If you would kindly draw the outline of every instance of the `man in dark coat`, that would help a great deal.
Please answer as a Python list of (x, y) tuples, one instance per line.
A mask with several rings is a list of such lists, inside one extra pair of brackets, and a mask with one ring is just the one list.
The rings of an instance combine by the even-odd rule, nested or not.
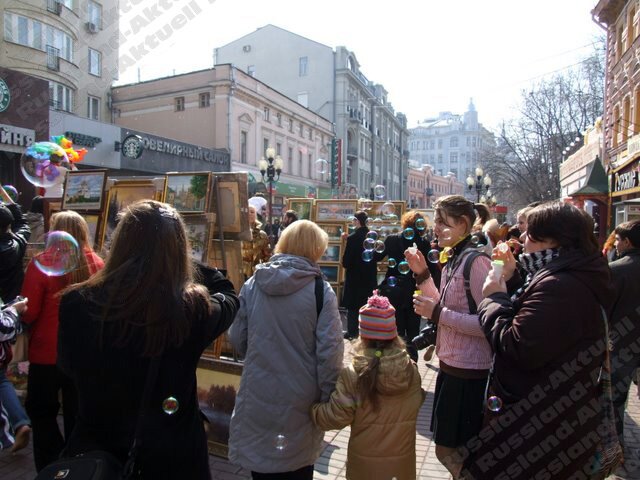
[(613, 344), (613, 349), (611, 353), (612, 371), (612, 386), (613, 400), (616, 418), (616, 427), (620, 443), (624, 441), (624, 412), (631, 381), (635, 371), (640, 365), (640, 356), (636, 353), (640, 347), (640, 280), (640, 220), (623, 223), (615, 228), (615, 245), (619, 258), (609, 264), (615, 291), (615, 300), (610, 316), (610, 327)]
[(347, 331), (343, 336), (348, 339), (358, 338), (358, 321), (359, 309), (366, 304), (377, 284), (377, 262), (373, 259), (367, 262), (363, 260), (362, 255), (364, 249), (363, 244), (369, 230), (366, 224), (368, 215), (363, 210), (355, 213), (354, 225), (357, 229), (348, 236), (342, 260), (342, 265), (346, 270), (346, 277), (344, 285), (342, 306), (348, 310), (347, 319)]
[(30, 230), (26, 220), (20, 208), (0, 185), (0, 297), (5, 303), (13, 300), (20, 291), (24, 277), (22, 262), (30, 235)]

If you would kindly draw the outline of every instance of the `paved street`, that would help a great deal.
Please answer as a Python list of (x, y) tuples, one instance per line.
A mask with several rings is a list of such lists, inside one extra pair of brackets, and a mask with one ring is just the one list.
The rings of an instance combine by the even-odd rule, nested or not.
[[(437, 368), (437, 359), (428, 365), (423, 361), (418, 362), (423, 381), (423, 387), (428, 391), (427, 398), (420, 411), (416, 435), (417, 447), (417, 466), (418, 478), (426, 480), (449, 479), (449, 475), (436, 459), (434, 448), (429, 430), (429, 426)], [(314, 479), (319, 480), (336, 480), (345, 478), (345, 466), (349, 433), (348, 428), (338, 432), (327, 432), (325, 439), (326, 445), (320, 459), (316, 462)], [(7, 452), (0, 452), (0, 480), (32, 480), (35, 475), (31, 446), (13, 456)], [(632, 449), (636, 452), (640, 451), (640, 402), (637, 396), (637, 386), (632, 385), (626, 421), (626, 444), (628, 449)], [(213, 479), (235, 480), (251, 478), (249, 473), (221, 458), (210, 456), (210, 463)], [(640, 459), (636, 453), (635, 457), (627, 458), (624, 469), (620, 470), (614, 479), (640, 480)]]

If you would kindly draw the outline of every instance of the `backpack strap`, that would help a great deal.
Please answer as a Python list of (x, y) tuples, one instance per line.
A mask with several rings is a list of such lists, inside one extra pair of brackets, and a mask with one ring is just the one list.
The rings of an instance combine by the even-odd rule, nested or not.
[(315, 278), (315, 290), (316, 304), (317, 316), (319, 317), (323, 307), (324, 299), (324, 283), (323, 278), (319, 276)]
[(480, 256), (484, 256), (490, 258), (487, 254), (481, 251), (477, 250), (471, 250), (465, 254), (465, 260), (463, 268), (463, 272), (464, 286), (469, 308), (469, 312), (472, 314), (477, 314), (477, 305), (472, 295), (470, 287), (470, 274), (473, 262), (476, 258)]

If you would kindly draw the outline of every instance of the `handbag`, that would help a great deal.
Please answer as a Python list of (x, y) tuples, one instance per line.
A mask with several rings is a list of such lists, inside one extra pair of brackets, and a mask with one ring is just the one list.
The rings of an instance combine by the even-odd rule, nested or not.
[(609, 340), (608, 325), (606, 314), (602, 305), (601, 310), (605, 328), (605, 350), (604, 363), (601, 369), (600, 378), (601, 392), (599, 398), (602, 414), (602, 422), (600, 428), (597, 429), (601, 441), (595, 456), (594, 463), (594, 473), (603, 473), (605, 477), (613, 474), (623, 461), (623, 451), (617, 435), (612, 397), (610, 353), (611, 345)]
[(96, 450), (66, 458), (62, 458), (50, 464), (39, 472), (35, 480), (56, 480), (60, 479), (71, 480), (133, 480), (142, 478), (141, 466), (137, 462), (138, 453), (141, 443), (142, 425), (152, 389), (157, 377), (161, 356), (153, 358), (150, 362), (146, 378), (133, 441), (128, 453), (128, 459), (124, 464), (108, 451)]

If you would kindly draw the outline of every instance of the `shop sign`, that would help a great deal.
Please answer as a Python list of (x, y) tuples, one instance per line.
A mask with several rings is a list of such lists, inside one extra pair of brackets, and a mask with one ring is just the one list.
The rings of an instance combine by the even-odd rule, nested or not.
[(142, 154), (144, 150), (143, 142), (141, 137), (137, 135), (129, 135), (123, 140), (121, 148), (123, 156), (133, 159), (138, 159)]
[(214, 164), (226, 166), (226, 160), (224, 155), (220, 155), (219, 152), (212, 150), (180, 143), (169, 140), (156, 139), (142, 136), (142, 140), (144, 148), (150, 151), (154, 151), (203, 161)]
[(11, 96), (9, 88), (7, 84), (4, 80), (0, 78), (0, 112), (4, 112), (9, 107)]
[(616, 193), (621, 192), (635, 188), (639, 185), (639, 178), (640, 162), (635, 162), (631, 167), (627, 169), (623, 172), (616, 172), (613, 177), (613, 192)]
[(75, 132), (67, 131), (65, 133), (65, 137), (72, 141), (74, 144), (91, 148), (94, 148), (98, 144), (102, 142), (102, 138), (83, 134)]
[(285, 182), (278, 182), (274, 184), (274, 189), (278, 194), (283, 195), (288, 197), (305, 198), (307, 197), (307, 186), (302, 186), (284, 183)]
[(0, 124), (0, 145), (2, 145), (1, 149), (18, 152), (20, 152), (25, 148), (29, 146), (34, 142), (35, 136), (35, 132), (34, 130), (17, 127), (9, 125)]

